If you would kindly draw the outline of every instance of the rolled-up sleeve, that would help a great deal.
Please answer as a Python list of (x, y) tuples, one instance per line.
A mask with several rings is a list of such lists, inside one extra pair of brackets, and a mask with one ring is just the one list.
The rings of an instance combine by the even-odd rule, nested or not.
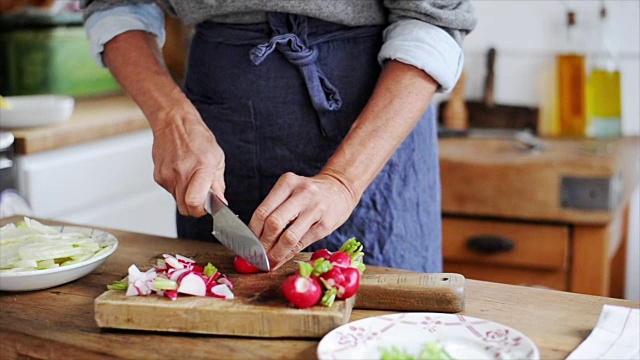
[(91, 13), (85, 20), (84, 26), (89, 40), (92, 55), (95, 61), (101, 66), (105, 66), (102, 59), (102, 54), (105, 44), (117, 36), (127, 31), (138, 30), (147, 32), (155, 36), (161, 48), (164, 44), (165, 40), (164, 19), (164, 15), (161, 9), (156, 5), (152, 3), (146, 4), (132, 4), (113, 7)]
[(475, 27), (476, 22), (471, 5), (468, 1), (436, 0), (385, 0), (385, 5), (390, 11), (389, 19), (390, 23), (384, 33), (384, 43), (378, 55), (378, 59), (381, 64), (388, 60), (396, 60), (416, 67), (424, 71), (440, 84), (439, 92), (448, 92), (452, 90), (459, 78), (464, 65), (464, 57), (461, 44), (465, 35)]

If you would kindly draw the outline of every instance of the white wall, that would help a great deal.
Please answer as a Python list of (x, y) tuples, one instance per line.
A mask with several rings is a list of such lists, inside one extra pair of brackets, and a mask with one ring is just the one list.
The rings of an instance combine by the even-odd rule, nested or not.
[[(586, 38), (594, 40), (590, 44), (595, 45), (596, 33), (600, 1), (578, 0), (571, 1), (551, 0), (526, 1), (522, 0), (500, 1), (476, 0), (474, 4), (479, 21), (477, 27), (465, 40), (464, 46), (467, 77), (465, 91), (467, 99), (476, 100), (481, 99), (485, 72), (485, 59), (488, 48), (495, 47), (497, 51), (495, 70), (494, 98), (497, 103), (516, 105), (544, 106), (549, 90), (548, 75), (554, 64), (554, 54), (561, 49), (564, 32), (565, 16), (565, 5), (575, 10), (578, 27), (587, 34)], [(640, 135), (640, 47), (640, 1), (606, 0), (609, 17), (612, 21), (611, 31), (615, 37), (613, 45), (619, 54), (622, 80), (623, 131), (625, 135)], [(633, 195), (629, 237), (626, 298), (640, 302), (640, 269), (638, 264), (640, 239), (639, 193), (637, 189)], [(446, 95), (440, 95), (435, 101), (445, 100)]]

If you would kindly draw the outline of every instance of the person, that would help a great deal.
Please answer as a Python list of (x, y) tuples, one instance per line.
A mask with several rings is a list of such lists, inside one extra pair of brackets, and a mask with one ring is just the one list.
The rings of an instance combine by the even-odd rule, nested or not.
[[(142, 109), (153, 132), (154, 179), (176, 198), (178, 237), (213, 240), (211, 219), (203, 208), (209, 188), (220, 198), (255, 232), (266, 249), (271, 266), (276, 269), (302, 250), (336, 249), (350, 237), (355, 237), (365, 245), (365, 263), (424, 272), (437, 272), (442, 270), (440, 190), (435, 109), (430, 104), (436, 91), (447, 92), (454, 87), (463, 67), (462, 40), (476, 23), (470, 0), (285, 0), (240, 1), (204, 0), (84, 0), (84, 24), (96, 61), (108, 67), (123, 88)], [(167, 71), (160, 51), (165, 38), (162, 9), (195, 28), (189, 49), (187, 70), (182, 87), (175, 83)]]

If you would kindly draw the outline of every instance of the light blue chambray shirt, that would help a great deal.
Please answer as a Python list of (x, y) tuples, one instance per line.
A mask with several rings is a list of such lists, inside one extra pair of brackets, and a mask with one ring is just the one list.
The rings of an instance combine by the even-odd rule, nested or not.
[[(387, 60), (396, 60), (416, 67), (424, 71), (440, 84), (439, 92), (448, 92), (452, 90), (460, 76), (464, 62), (463, 52), (460, 46), (446, 31), (439, 27), (425, 22), (413, 19), (404, 19), (392, 23), (384, 32), (383, 45), (378, 55), (378, 60), (381, 64)], [(117, 7), (97, 12), (88, 17), (85, 23), (85, 29), (90, 42), (92, 54), (97, 63), (103, 66), (102, 55), (105, 44), (118, 35), (131, 30), (138, 30), (147, 32), (155, 35), (159, 46), (163, 46), (165, 41), (164, 16), (160, 8), (154, 4), (137, 4)]]

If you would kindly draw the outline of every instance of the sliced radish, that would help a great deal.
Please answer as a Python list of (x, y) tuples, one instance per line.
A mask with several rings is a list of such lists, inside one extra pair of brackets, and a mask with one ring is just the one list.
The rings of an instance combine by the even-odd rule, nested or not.
[(170, 267), (174, 269), (181, 269), (185, 268), (184, 264), (178, 261), (176, 258), (172, 257), (168, 257), (164, 259), (168, 267)]
[(126, 296), (134, 296), (139, 295), (139, 292), (134, 283), (142, 277), (142, 272), (138, 269), (136, 265), (131, 265), (128, 269), (128, 285), (127, 287)]
[(178, 295), (178, 291), (176, 290), (166, 290), (168, 291), (164, 291), (164, 296), (165, 296), (169, 298), (174, 301), (177, 299)]
[(173, 269), (168, 272), (169, 278), (170, 280), (174, 281), (179, 282), (180, 278), (184, 275), (191, 272), (191, 270), (187, 269)]
[(216, 281), (220, 284), (224, 284), (228, 286), (229, 288), (233, 288), (234, 286), (233, 282), (226, 277), (226, 275), (223, 275)]
[(225, 275), (218, 272), (216, 267), (209, 263), (206, 267), (198, 266), (194, 260), (178, 254), (174, 256), (169, 254), (162, 254), (163, 258), (156, 261), (156, 266), (143, 273), (135, 265), (131, 265), (128, 270), (128, 278), (120, 283), (120, 289), (124, 290), (126, 285), (126, 295), (130, 296), (156, 294), (160, 296), (165, 296), (175, 301), (180, 293), (198, 296), (212, 296), (231, 300), (234, 296), (231, 290), (233, 283)]
[(210, 278), (209, 278), (207, 283), (206, 284), (206, 291), (208, 295), (211, 291), (211, 288), (219, 284), (212, 278), (214, 277)]
[(235, 298), (233, 293), (226, 284), (219, 284), (212, 287), (210, 292), (212, 296), (219, 298), (231, 299)]
[(180, 293), (193, 295), (198, 296), (206, 296), (206, 285), (209, 279), (199, 274), (194, 272), (190, 272), (184, 276), (179, 280), (179, 286), (177, 291)]
[(192, 259), (178, 254), (176, 254), (175, 258), (182, 263), (189, 264), (195, 264), (195, 260)]

